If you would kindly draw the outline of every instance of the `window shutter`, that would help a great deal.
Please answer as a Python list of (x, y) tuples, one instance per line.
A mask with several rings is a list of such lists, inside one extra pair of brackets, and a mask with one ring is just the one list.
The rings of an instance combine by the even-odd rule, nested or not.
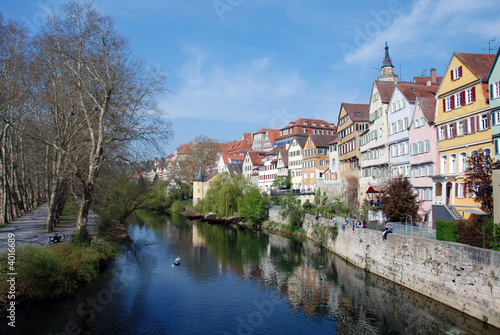
[(445, 98), (441, 101), (443, 101), (443, 112), (446, 112), (446, 98)]
[(453, 137), (456, 137), (457, 135), (458, 122), (457, 121), (454, 125), (453, 129), (452, 127), (453, 131)]
[(453, 73), (453, 68), (450, 72), (450, 78), (453, 82), (454, 78)]
[(451, 96), (450, 99), (450, 105), (452, 111), (455, 107), (455, 101), (454, 96)]
[(471, 125), (471, 133), (475, 133), (475, 117), (471, 117), (470, 119)]
[(489, 95), (490, 99), (493, 99), (494, 97), (494, 85), (492, 84), (490, 84), (489, 91)]
[(466, 104), (465, 93), (465, 91), (461, 91), (463, 92), (460, 92), (460, 105), (463, 106)]
[(476, 96), (475, 87), (473, 87), (471, 88), (472, 98), (472, 102), (475, 102), (476, 100)]
[(476, 116), (475, 119), (476, 117), (476, 127), (477, 131), (484, 130), (480, 128), (482, 127), (480, 125), (482, 124), (480, 123), (481, 121), (480, 116)]
[(487, 114), (486, 125), (486, 129), (489, 129), (491, 124), (491, 114), (489, 111)]
[(458, 78), (462, 77), (462, 66), (459, 66), (458, 73), (459, 71), (458, 75)]
[(455, 183), (454, 187), (455, 185), (455, 198), (459, 197), (458, 196), (458, 183)]

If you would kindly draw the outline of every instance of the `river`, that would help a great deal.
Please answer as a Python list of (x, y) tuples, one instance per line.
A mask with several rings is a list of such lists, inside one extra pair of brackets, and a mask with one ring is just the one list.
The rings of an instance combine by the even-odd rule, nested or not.
[[(350, 265), (337, 256), (318, 247), (310, 241), (301, 242), (237, 226), (224, 227), (196, 221), (189, 222), (178, 216), (159, 216), (142, 212), (131, 220), (128, 227), (133, 242), (123, 247), (123, 251), (97, 281), (81, 289), (72, 297), (23, 309), (18, 312), (16, 333), (23, 334), (295, 334), (498, 334), (499, 330), (426, 297)], [(174, 266), (173, 262), (177, 257), (181, 258), (179, 266)]]

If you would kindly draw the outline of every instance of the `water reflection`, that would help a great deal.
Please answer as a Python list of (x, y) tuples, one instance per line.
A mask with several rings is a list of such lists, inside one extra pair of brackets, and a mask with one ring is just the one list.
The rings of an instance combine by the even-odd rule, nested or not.
[[(313, 332), (317, 334), (444, 334), (451, 330), (458, 334), (499, 334), (499, 330), (414, 292), (352, 266), (333, 254), (324, 251), (309, 241), (301, 242), (236, 226), (223, 227), (194, 221), (189, 223), (179, 216), (166, 217), (144, 212), (133, 218), (128, 229), (134, 241), (126, 246), (121, 256), (98, 281), (82, 289), (74, 296), (54, 303), (31, 307), (20, 314), (23, 327), (15, 330), (20, 334), (77, 334), (117, 334), (304, 334)], [(176, 257), (181, 257), (181, 265), (177, 267), (170, 266)], [(0, 328), (0, 333), (6, 333), (4, 328)]]

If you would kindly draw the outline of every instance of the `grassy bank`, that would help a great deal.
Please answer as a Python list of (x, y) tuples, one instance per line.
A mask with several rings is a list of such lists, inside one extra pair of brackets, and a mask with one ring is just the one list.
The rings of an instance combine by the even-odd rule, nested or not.
[[(62, 244), (51, 247), (38, 247), (27, 245), (16, 248), (15, 270), (16, 274), (15, 279), (15, 299), (19, 303), (54, 299), (71, 293), (80, 286), (95, 279), (110, 259), (114, 258), (118, 251), (118, 244), (102, 239), (94, 239), (88, 242)], [(0, 272), (0, 306), (4, 309), (11, 288), (6, 279), (10, 279), (8, 265), (7, 252), (0, 256), (1, 267)]]

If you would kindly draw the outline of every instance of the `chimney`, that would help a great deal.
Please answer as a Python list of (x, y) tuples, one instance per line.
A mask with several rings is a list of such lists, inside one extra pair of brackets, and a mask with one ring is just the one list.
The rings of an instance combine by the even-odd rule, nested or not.
[(431, 68), (430, 73), (431, 84), (432, 83), (437, 83), (437, 72), (435, 68)]

